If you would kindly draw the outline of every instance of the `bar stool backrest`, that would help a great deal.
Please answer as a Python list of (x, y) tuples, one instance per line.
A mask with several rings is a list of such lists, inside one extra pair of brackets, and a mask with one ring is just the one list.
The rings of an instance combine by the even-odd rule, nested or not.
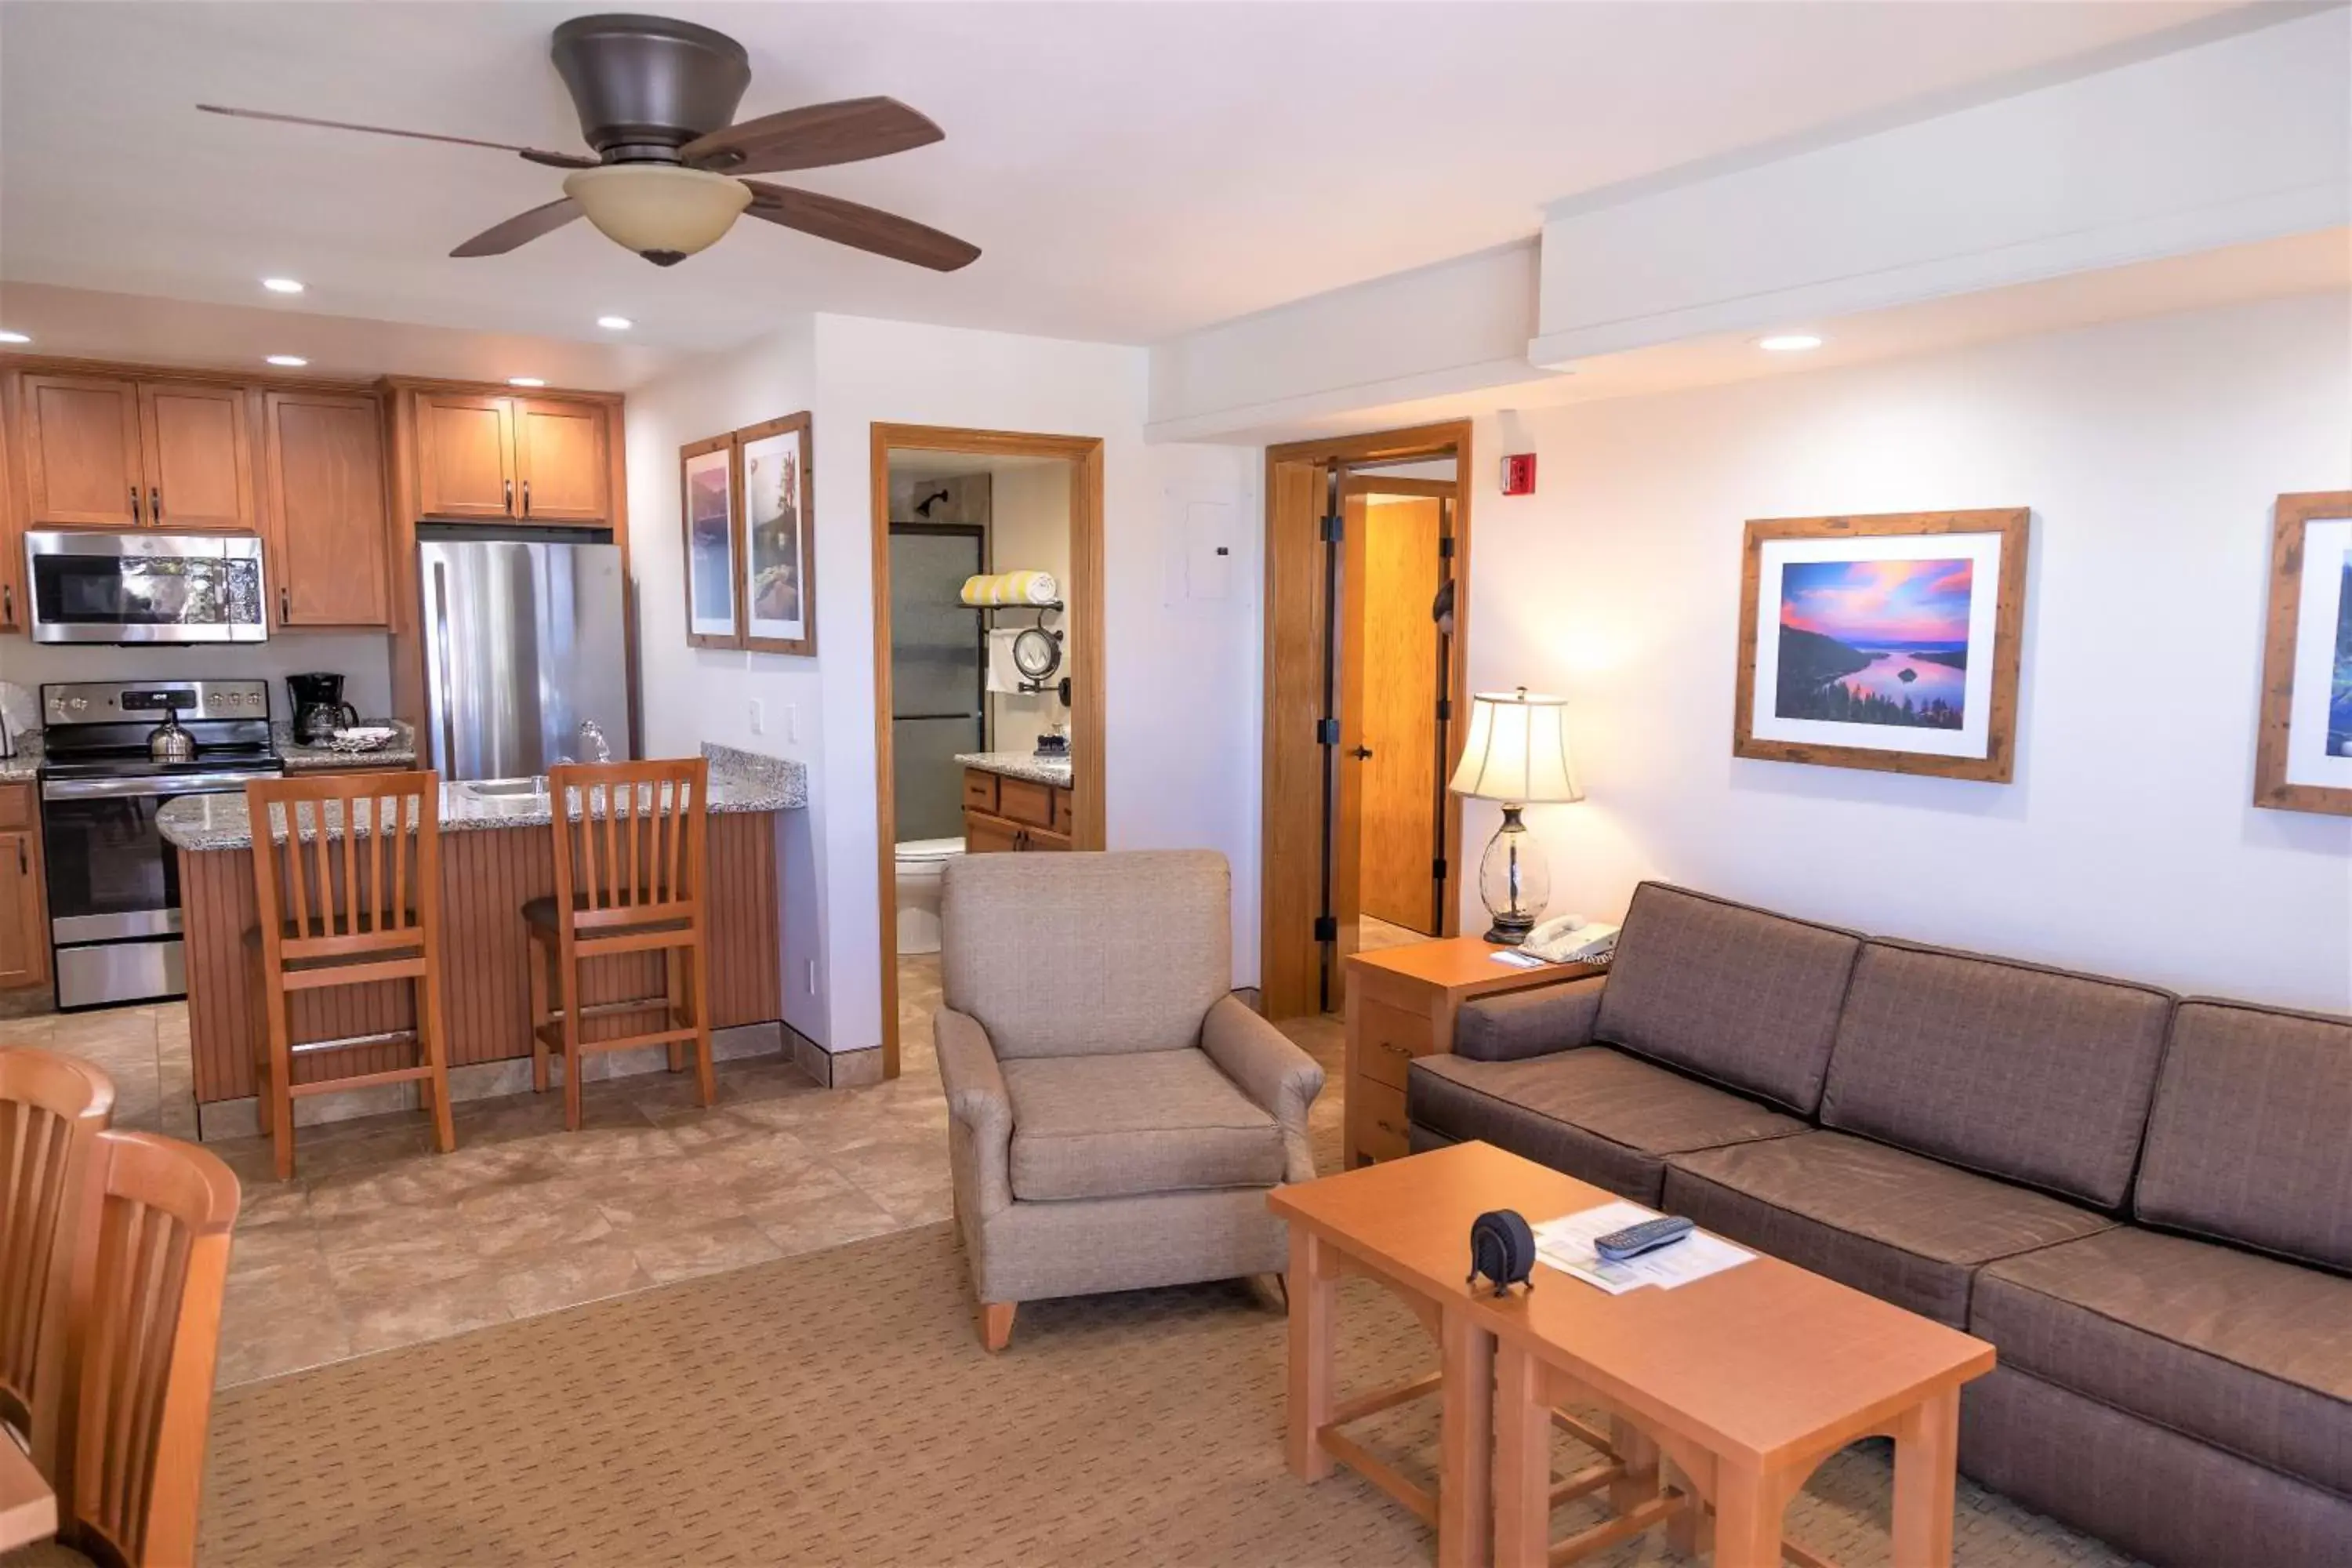
[(557, 916), (579, 931), (699, 919), (706, 850), (708, 761), (698, 759), (558, 765), (549, 774), (555, 856)]
[(259, 924), (273, 970), (284, 961), (345, 958), (423, 947), (439, 915), (439, 784), (437, 773), (428, 770), (338, 773), (255, 781), (247, 789)]
[(0, 1049), (0, 1415), (25, 1435), (34, 1465), (55, 1485), (58, 1482), (65, 1416), (71, 1396), (66, 1371), (68, 1296), (81, 1186), (89, 1172), (95, 1137), (109, 1125), (116, 1090), (106, 1073), (79, 1058), (28, 1048)]

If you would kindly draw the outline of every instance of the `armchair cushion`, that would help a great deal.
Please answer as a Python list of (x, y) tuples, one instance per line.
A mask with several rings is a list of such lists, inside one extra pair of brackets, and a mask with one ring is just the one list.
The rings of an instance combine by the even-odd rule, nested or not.
[(1104, 1198), (1187, 1190), (1274, 1186), (1286, 1178), (1285, 1140), (1276, 1118), (1255, 1104), (1201, 1049), (1186, 1049), (1080, 1057), (1031, 1057), (999, 1063), (1013, 1106), (1010, 1170), (1012, 1192), (1017, 1201)]

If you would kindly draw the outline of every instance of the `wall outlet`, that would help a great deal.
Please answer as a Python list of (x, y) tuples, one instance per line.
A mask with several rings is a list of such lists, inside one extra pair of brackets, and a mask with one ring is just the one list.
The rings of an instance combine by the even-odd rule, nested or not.
[(748, 721), (750, 732), (755, 735), (765, 734), (763, 704), (759, 699), (751, 699), (748, 704)]
[(806, 964), (806, 990), (809, 994), (814, 995), (817, 993), (817, 963), (814, 960), (809, 960)]

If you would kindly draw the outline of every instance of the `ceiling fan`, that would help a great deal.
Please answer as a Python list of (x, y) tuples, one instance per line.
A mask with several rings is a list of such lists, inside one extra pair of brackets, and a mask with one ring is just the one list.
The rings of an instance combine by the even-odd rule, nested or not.
[(569, 171), (562, 198), (510, 217), (454, 248), (457, 258), (505, 254), (584, 215), (602, 233), (660, 267), (671, 266), (719, 239), (743, 213), (818, 237), (940, 271), (953, 271), (978, 258), (978, 247), (912, 220), (841, 198), (740, 176), (823, 167), (887, 155), (940, 141), (945, 133), (927, 117), (889, 97), (875, 97), (814, 104), (732, 123), (751, 74), (747, 53), (737, 41), (707, 26), (656, 16), (602, 14), (568, 20), (554, 30), (551, 58), (577, 108), (592, 157), (479, 140), (206, 104), (196, 107), (208, 113), (448, 142), (514, 153), (530, 163)]

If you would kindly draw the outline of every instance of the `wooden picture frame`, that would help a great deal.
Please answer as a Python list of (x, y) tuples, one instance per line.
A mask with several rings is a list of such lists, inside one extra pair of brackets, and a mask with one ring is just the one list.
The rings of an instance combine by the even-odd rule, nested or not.
[[(2030, 541), (2030, 510), (2017, 509), (1749, 521), (1745, 531), (1733, 751), (1738, 757), (1996, 783), (2011, 780)], [(1842, 618), (1809, 627), (1798, 623), (1822, 605)], [(1777, 628), (1771, 646), (1759, 651), (1759, 630), (1768, 624)], [(1769, 622), (1760, 598), (1769, 592), (1776, 598)], [(1769, 680), (1772, 698), (1759, 706), (1759, 688)], [(1994, 593), (1989, 605), (1980, 597), (1989, 577)]]
[[(741, 528), (741, 482), (736, 444), (731, 434), (682, 445), (679, 448), (682, 549), (681, 568), (687, 645), (701, 648), (738, 648), (743, 646), (743, 607), (739, 554)], [(715, 471), (722, 476), (725, 491), (721, 518), (703, 517), (704, 537), (698, 542), (696, 480)], [(719, 577), (712, 582), (709, 525), (715, 521), (720, 528)], [(718, 630), (719, 601), (725, 608), (725, 630)], [(698, 595), (698, 585), (720, 592)]]
[[(742, 647), (756, 651), (814, 657), (817, 650), (813, 493), (813, 441), (811, 415), (804, 411), (733, 431), (740, 503), (736, 558)], [(780, 509), (772, 515), (763, 515), (770, 485), (781, 486)], [(797, 615), (776, 613), (790, 608)]]
[[(2352, 491), (2282, 493), (2275, 506), (2252, 804), (2262, 807), (2352, 816), (2352, 738), (2339, 738), (2334, 720), (2344, 708), (2335, 700), (2335, 688), (2352, 679), (2352, 555), (2346, 552), (2352, 535)], [(2308, 679), (2327, 679), (2326, 689), (2296, 700), (2298, 665)], [(2297, 727), (2297, 721), (2321, 725), (2321, 734), (2307, 738)], [(2305, 596), (2332, 586), (2333, 604)], [(2313, 537), (2316, 524), (2328, 534), (2322, 551)], [(2333, 557), (2336, 568), (2326, 584), (2324, 555)], [(2340, 772), (2341, 783), (2313, 776)]]

